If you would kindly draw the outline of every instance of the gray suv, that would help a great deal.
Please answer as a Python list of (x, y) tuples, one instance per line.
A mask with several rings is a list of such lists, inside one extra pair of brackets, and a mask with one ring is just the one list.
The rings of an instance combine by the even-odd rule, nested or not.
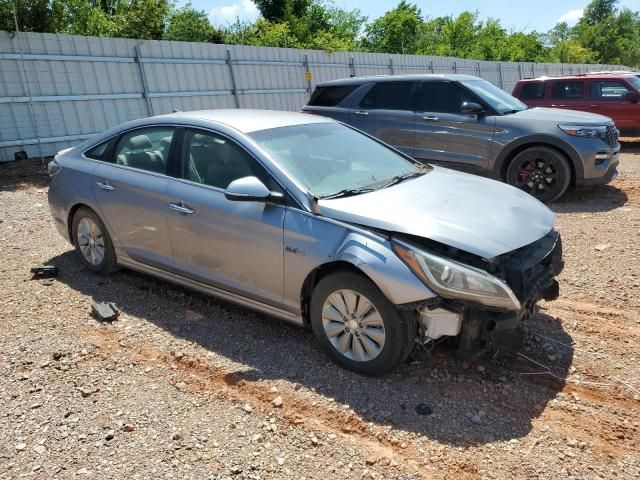
[(570, 186), (584, 186), (607, 183), (616, 176), (620, 146), (616, 127), (610, 118), (585, 112), (547, 108), (531, 108), (492, 84), (472, 75), (436, 75), (381, 76), (341, 79), (318, 84), (303, 111), (336, 119), (370, 134), (403, 152), (421, 161), (441, 164), (448, 167), (505, 181), (529, 193), (545, 203), (560, 198)]

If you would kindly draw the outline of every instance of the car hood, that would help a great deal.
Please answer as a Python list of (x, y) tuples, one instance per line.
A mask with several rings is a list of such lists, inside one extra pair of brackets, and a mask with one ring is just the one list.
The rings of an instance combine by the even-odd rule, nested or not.
[(343, 198), (319, 200), (320, 214), (334, 219), (379, 229), (423, 237), (489, 259), (534, 242), (548, 233), (554, 226), (555, 216), (546, 206), (526, 193), (500, 182), (439, 167), (433, 167), (433, 170), (419, 177), (369, 193)]
[(592, 124), (600, 125), (612, 122), (610, 118), (605, 116), (582, 111), (559, 109), (561, 108), (545, 108), (538, 107), (534, 108), (529, 108), (507, 116), (507, 118), (513, 119), (532, 120), (546, 120), (558, 123), (569, 123)]

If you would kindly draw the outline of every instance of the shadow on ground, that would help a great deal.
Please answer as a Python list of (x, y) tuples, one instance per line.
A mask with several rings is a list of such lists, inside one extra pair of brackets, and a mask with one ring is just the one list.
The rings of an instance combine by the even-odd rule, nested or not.
[(47, 170), (47, 165), (39, 159), (29, 159), (11, 162), (0, 163), (0, 191), (11, 191), (46, 188), (49, 184), (49, 176)]
[[(186, 340), (243, 365), (225, 378), (230, 387), (242, 380), (246, 382), (288, 380), (349, 406), (367, 422), (417, 433), (443, 443), (464, 446), (523, 437), (532, 429), (532, 422), (564, 386), (564, 380), (572, 361), (572, 352), (556, 352), (550, 357), (554, 344), (538, 337), (538, 333), (559, 342), (570, 344), (571, 339), (555, 318), (542, 314), (531, 321), (525, 347), (528, 355), (543, 362), (555, 358), (553, 370), (557, 377), (523, 375), (542, 370), (533, 364), (518, 358), (500, 356), (482, 364), (466, 364), (456, 361), (450, 347), (440, 345), (424, 356), (422, 361), (404, 365), (382, 378), (368, 378), (339, 368), (319, 351), (310, 332), (148, 276), (125, 270), (106, 278), (93, 275), (84, 270), (71, 250), (46, 262), (61, 267), (60, 281), (97, 301), (114, 302), (125, 313), (153, 323), (177, 338)], [(420, 415), (415, 411), (418, 404), (427, 404), (434, 412), (429, 415)], [(472, 421), (472, 416), (479, 413), (482, 421)]]
[(620, 207), (627, 203), (628, 197), (624, 191), (613, 185), (600, 185), (598, 186), (578, 188), (570, 190), (559, 200), (548, 205), (554, 212), (559, 213), (602, 212), (610, 211)]

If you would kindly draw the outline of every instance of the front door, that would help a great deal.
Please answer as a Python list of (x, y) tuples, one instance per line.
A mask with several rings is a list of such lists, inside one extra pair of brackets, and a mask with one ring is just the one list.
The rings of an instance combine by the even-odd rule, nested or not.
[(640, 114), (640, 107), (638, 103), (634, 103), (626, 99), (627, 94), (632, 91), (622, 80), (590, 80), (590, 98), (588, 104), (591, 112), (612, 118), (618, 128), (630, 128), (637, 127)]
[(180, 178), (171, 179), (167, 193), (170, 200), (166, 205), (176, 273), (195, 280), (278, 307), (282, 305), (283, 289), (283, 225), (286, 207), (270, 203), (227, 200), (224, 192), (230, 181), (249, 176), (256, 176), (272, 190), (280, 189), (260, 164), (243, 148), (225, 136), (205, 130), (185, 129), (180, 155), (181, 161)]
[(173, 262), (173, 254), (167, 224), (166, 205), (168, 201), (166, 194), (169, 180), (166, 175), (169, 161), (169, 156), (174, 134), (174, 128), (162, 126), (138, 129), (122, 134), (107, 159), (106, 156), (93, 172), (93, 190), (98, 207), (117, 247), (123, 250), (125, 254), (134, 260), (157, 267), (164, 268), (170, 267)]
[(414, 157), (419, 160), (436, 162), (457, 169), (477, 173), (485, 172), (489, 165), (495, 125), (495, 117), (490, 115), (470, 115), (460, 113), (462, 102), (478, 102), (455, 83), (444, 81), (422, 82), (419, 95), (418, 110), (415, 114), (415, 148)]
[(414, 147), (414, 93), (415, 83), (406, 81), (396, 82), (384, 81), (373, 85), (362, 98), (356, 106), (351, 109), (348, 123), (356, 128), (365, 132), (398, 149), (408, 155), (413, 155)]

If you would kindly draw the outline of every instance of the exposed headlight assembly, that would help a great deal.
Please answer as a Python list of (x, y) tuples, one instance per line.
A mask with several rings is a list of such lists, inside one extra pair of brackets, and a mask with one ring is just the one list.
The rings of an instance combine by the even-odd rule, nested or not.
[(506, 283), (484, 271), (434, 254), (398, 240), (393, 240), (393, 250), (412, 272), (418, 276), (427, 286), (445, 298), (459, 299), (478, 303), (483, 305), (511, 310), (520, 310), (521, 305), (517, 297)]
[(603, 125), (571, 125), (561, 124), (557, 126), (563, 131), (569, 135), (588, 138), (605, 138), (607, 131), (607, 126)]

